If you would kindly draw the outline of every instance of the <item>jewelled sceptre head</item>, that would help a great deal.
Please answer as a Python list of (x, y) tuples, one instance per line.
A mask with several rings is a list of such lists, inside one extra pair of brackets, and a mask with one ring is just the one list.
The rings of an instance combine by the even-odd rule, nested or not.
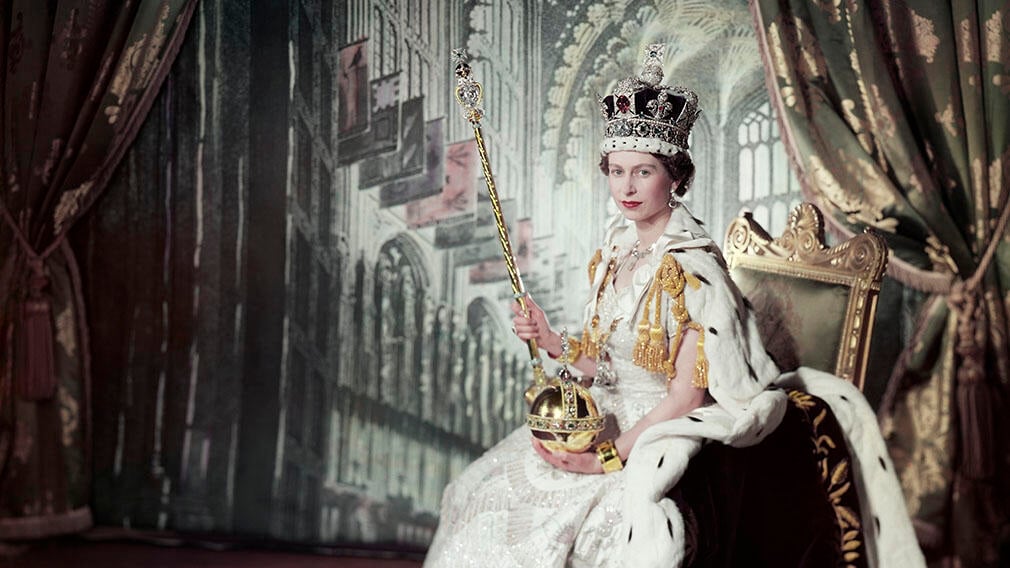
[[(576, 452), (584, 451), (591, 445), (599, 431), (603, 429), (604, 421), (589, 391), (572, 379), (566, 365), (562, 367), (558, 379), (548, 380), (543, 369), (536, 341), (531, 339), (527, 341), (533, 373), (533, 381), (524, 394), (530, 409), (526, 422), (535, 437), (540, 439), (548, 449)], [(464, 49), (454, 49), (451, 54), (456, 76), (455, 98), (462, 108), (465, 118), (473, 127), (483, 172), (514, 297), (518, 302), (524, 314), (528, 315), (527, 294), (515, 262), (506, 224), (503, 216), (480, 125), (484, 112), (480, 105), (483, 98), (483, 87), (474, 79), (468, 56)], [(565, 339), (564, 348), (569, 347)]]

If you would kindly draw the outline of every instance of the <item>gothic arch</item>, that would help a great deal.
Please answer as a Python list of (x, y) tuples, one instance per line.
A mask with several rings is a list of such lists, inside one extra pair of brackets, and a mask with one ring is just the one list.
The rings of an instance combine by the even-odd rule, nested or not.
[(421, 248), (413, 236), (405, 232), (401, 232), (385, 242), (380, 249), (378, 257), (394, 255), (405, 259), (410, 268), (415, 281), (422, 289), (427, 290), (430, 284), (429, 268)]
[(729, 139), (735, 140), (735, 129), (747, 114), (757, 109), (764, 103), (769, 102), (768, 94), (765, 85), (761, 84), (745, 95), (740, 98), (738, 103), (731, 108), (727, 110), (727, 117), (725, 124), (726, 134)]
[(374, 340), (376, 368), (373, 384), (369, 386), (369, 392), (375, 394), (378, 400), (389, 403), (406, 400), (414, 394), (414, 379), (421, 369), (423, 342), (424, 310), (426, 294), (430, 281), (420, 249), (411, 237), (402, 233), (383, 244), (376, 260), (373, 285), (374, 319)]
[(485, 297), (478, 297), (470, 302), (467, 308), (467, 320), (468, 328), (474, 333), (481, 325), (491, 325), (493, 332), (496, 337), (504, 337), (506, 328), (500, 313), (501, 309)]

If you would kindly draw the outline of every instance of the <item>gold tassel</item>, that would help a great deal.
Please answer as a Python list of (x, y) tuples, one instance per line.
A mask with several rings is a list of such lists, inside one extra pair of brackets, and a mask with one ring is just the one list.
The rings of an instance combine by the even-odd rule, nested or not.
[(675, 378), (677, 374), (675, 362), (683, 339), (683, 327), (681, 323), (678, 323), (674, 334), (670, 341), (669, 351), (669, 357), (665, 364), (664, 370), (667, 376), (667, 384)]
[(645, 353), (644, 363), (643, 367), (652, 372), (658, 372), (662, 370), (666, 355), (666, 347), (664, 339), (665, 333), (663, 328), (655, 325), (649, 329), (649, 337), (648, 346)]
[(644, 321), (638, 325), (638, 335), (636, 343), (633, 350), (633, 363), (638, 366), (643, 367), (645, 366), (646, 355), (648, 348), (649, 326), (648, 322)]
[[(657, 372), (663, 370), (663, 362), (666, 357), (664, 335), (661, 319), (661, 296), (662, 290), (658, 277), (653, 283), (647, 296), (642, 318), (638, 326), (638, 336), (633, 352), (633, 363), (651, 372)], [(650, 323), (650, 311), (654, 311), (654, 316)]]
[[(704, 348), (705, 329), (691, 319), (686, 307), (684, 292), (686, 286), (691, 286), (694, 290), (700, 288), (701, 282), (695, 275), (686, 273), (671, 253), (663, 257), (662, 262), (654, 278), (653, 284), (647, 296), (642, 318), (638, 326), (638, 335), (633, 354), (633, 363), (651, 372), (665, 372), (669, 383), (677, 376), (676, 359), (683, 341), (685, 327), (696, 330), (699, 334), (695, 367), (692, 376), (692, 386), (699, 388), (707, 388), (709, 364)], [(664, 341), (664, 333), (661, 320), (661, 296), (664, 291), (670, 298), (670, 311), (677, 328), (668, 344)], [(650, 310), (653, 316), (650, 322)]]
[(692, 386), (702, 389), (708, 388), (708, 375), (709, 365), (704, 348), (705, 338), (705, 331), (703, 327), (695, 322), (690, 322), (688, 326), (698, 331), (699, 335), (697, 346), (696, 361), (694, 371), (692, 378)]

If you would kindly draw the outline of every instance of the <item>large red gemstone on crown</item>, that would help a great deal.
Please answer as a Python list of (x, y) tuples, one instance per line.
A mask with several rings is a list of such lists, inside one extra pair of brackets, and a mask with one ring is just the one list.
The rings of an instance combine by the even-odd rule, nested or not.
[(615, 102), (618, 109), (622, 114), (628, 111), (630, 107), (630, 102), (629, 98), (625, 95), (620, 95)]

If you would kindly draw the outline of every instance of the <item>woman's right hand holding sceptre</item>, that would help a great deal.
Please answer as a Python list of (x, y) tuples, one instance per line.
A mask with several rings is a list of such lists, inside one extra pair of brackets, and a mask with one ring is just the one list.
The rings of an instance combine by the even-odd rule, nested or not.
[[(521, 340), (535, 339), (539, 347), (547, 352), (551, 358), (556, 359), (562, 352), (562, 336), (551, 327), (545, 313), (528, 294), (525, 300), (528, 315), (523, 315), (523, 310), (518, 302), (514, 301), (511, 306), (514, 315), (513, 320), (513, 331)], [(591, 376), (596, 373), (596, 364), (594, 360), (583, 355), (579, 354), (575, 361), (568, 362), (569, 365), (577, 369), (586, 375)]]

